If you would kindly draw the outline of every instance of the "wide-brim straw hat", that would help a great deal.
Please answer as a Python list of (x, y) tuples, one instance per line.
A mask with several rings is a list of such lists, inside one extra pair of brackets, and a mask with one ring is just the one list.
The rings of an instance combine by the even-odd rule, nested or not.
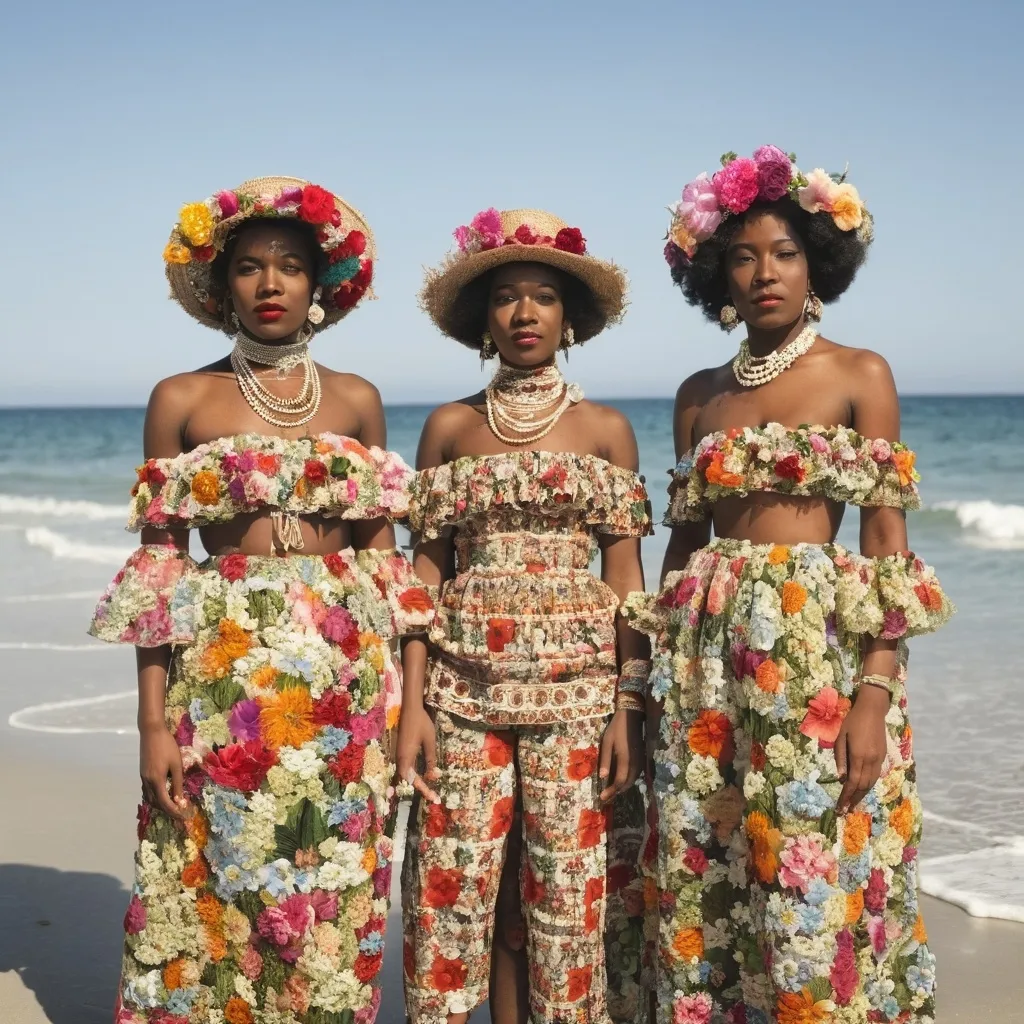
[(420, 299), (423, 308), (443, 333), (474, 348), (480, 347), (481, 338), (470, 329), (460, 307), (465, 286), (495, 267), (514, 262), (540, 263), (552, 266), (578, 279), (588, 288), (593, 299), (594, 314), (586, 324), (573, 325), (576, 343), (584, 342), (608, 326), (621, 320), (626, 306), (627, 280), (622, 270), (612, 263), (588, 255), (582, 233), (551, 213), (537, 209), (489, 210), (477, 215), (469, 225), (458, 228), (454, 233), (459, 248), (447, 256), (440, 266), (428, 271)]
[(322, 292), (319, 304), (325, 312), (321, 323), (311, 325), (319, 332), (343, 319), (363, 298), (372, 297), (371, 283), (376, 252), (372, 232), (361, 213), (338, 196), (301, 178), (279, 176), (250, 179), (236, 188), (219, 192), (204, 201), (184, 205), (163, 254), (172, 297), (202, 325), (234, 334), (234, 328), (226, 323), (222, 297), (211, 292), (213, 260), (222, 252), (233, 230), (248, 219), (289, 219), (308, 224), (315, 230), (323, 255), (317, 281)]

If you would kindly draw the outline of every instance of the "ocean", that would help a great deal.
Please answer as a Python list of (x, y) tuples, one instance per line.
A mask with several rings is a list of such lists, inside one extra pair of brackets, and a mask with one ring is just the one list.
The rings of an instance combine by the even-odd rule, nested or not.
[[(939, 634), (912, 641), (909, 690), (926, 830), (921, 853), (924, 890), (976, 914), (1024, 921), (1024, 707), (1017, 676), (1024, 655), (1024, 396), (903, 398), (903, 437), (919, 454), (924, 509), (909, 516), (910, 545), (935, 568), (960, 612)], [(93, 642), (84, 632), (96, 597), (136, 543), (123, 529), (128, 491), (141, 455), (142, 409), (91, 409), (0, 409), (0, 734), (6, 743), (32, 741), (71, 759), (128, 764), (134, 752), (134, 681), (132, 653)], [(670, 399), (611, 401), (633, 421), (657, 519), (664, 513), (666, 472), (673, 462)], [(388, 408), (389, 445), (412, 463), (427, 405)], [(660, 528), (643, 546), (648, 586), (655, 587), (668, 531)], [(856, 547), (857, 516), (850, 511), (839, 540)]]

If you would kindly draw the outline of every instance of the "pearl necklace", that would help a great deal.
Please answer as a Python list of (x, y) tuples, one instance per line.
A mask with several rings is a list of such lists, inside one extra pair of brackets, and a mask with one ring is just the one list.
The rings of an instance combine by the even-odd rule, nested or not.
[(765, 356), (753, 356), (750, 351), (748, 338), (741, 342), (739, 352), (732, 362), (732, 369), (738, 383), (745, 387), (757, 387), (767, 383), (779, 376), (812, 347), (817, 337), (816, 323), (808, 323), (795, 339), (780, 350), (773, 351)]
[[(302, 342), (281, 346), (265, 346), (240, 333), (235, 340), (235, 346), (230, 355), (230, 361), (241, 393), (254, 412), (263, 420), (275, 426), (284, 428), (304, 425), (314, 418), (321, 404), (322, 390), (319, 375), (308, 350), (308, 343)], [(252, 369), (251, 361), (276, 367), (281, 380), (289, 370), (300, 363), (303, 367), (303, 386), (294, 398), (283, 398), (276, 395), (265, 386)]]
[[(570, 406), (582, 400), (583, 390), (575, 383), (567, 384), (556, 365), (551, 364), (539, 369), (524, 369), (501, 363), (485, 392), (488, 424), (492, 432), (500, 441), (511, 446), (531, 444), (547, 435)], [(546, 415), (539, 414), (557, 401), (555, 408)], [(503, 432), (502, 426), (514, 432), (512, 436)]]

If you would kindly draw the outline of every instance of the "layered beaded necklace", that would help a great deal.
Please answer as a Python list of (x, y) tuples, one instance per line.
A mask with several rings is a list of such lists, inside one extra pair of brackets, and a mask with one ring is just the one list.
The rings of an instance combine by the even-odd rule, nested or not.
[[(285, 345), (264, 345), (239, 332), (235, 337), (235, 346), (230, 355), (230, 361), (242, 395), (255, 413), (266, 422), (281, 428), (301, 426), (312, 420), (319, 408), (322, 396), (321, 382), (315, 365), (310, 355), (307, 340)], [(299, 365), (303, 366), (303, 384), (295, 398), (281, 398), (268, 389), (257, 376), (252, 367), (253, 363), (276, 367), (278, 379), (283, 379), (289, 371)]]
[[(584, 394), (578, 384), (566, 382), (561, 372), (554, 363), (537, 368), (520, 368), (501, 362), (485, 392), (488, 423), (493, 434), (503, 443), (513, 446), (532, 444), (547, 435), (570, 406), (582, 400)], [(542, 415), (542, 411), (550, 408), (555, 407)]]
[(807, 324), (794, 340), (779, 350), (773, 351), (764, 356), (753, 356), (750, 351), (748, 338), (741, 342), (739, 352), (732, 362), (732, 369), (738, 383), (745, 387), (756, 387), (765, 384), (779, 376), (812, 347), (817, 337), (816, 324), (812, 322)]

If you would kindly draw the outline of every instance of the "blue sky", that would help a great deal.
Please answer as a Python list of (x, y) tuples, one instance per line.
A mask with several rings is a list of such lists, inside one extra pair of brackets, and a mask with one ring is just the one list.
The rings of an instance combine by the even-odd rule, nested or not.
[(366, 214), (378, 241), (377, 302), (366, 304), (315, 343), (318, 360), (368, 376), (389, 401), (434, 401), (468, 392), (484, 380), (472, 354), (439, 335), (415, 305), (423, 266), (435, 264), (451, 245), (451, 230), (485, 206), (548, 208), (584, 230), (592, 252), (620, 262), (632, 279), (632, 305), (624, 324), (572, 353), (571, 372), (593, 396), (668, 396), (687, 374), (728, 357), (737, 340), (706, 324), (672, 287), (661, 255), (668, 205), (700, 170), (714, 170), (720, 153), (772, 142), (797, 154), (801, 166), (849, 170), (875, 216), (877, 237), (869, 263), (846, 296), (826, 313), (822, 331), (838, 341), (877, 349), (889, 358), (904, 392), (1024, 391), (1024, 337), (1014, 303), (1024, 270), (1024, 242), (1017, 231), (1024, 150), (1019, 101), (1024, 92), (1024, 5), (1018, 2), (821, 4), (588, 2), (208, 4), (32, 4), (8, 12), (0, 45), (0, 82), (5, 102), (0, 182), (7, 202), (0, 259), (6, 295), (0, 404), (142, 404), (156, 378), (210, 361), (226, 351), (226, 338), (197, 326), (167, 299), (160, 254), (180, 205), (260, 174), (294, 174), (336, 190)]

